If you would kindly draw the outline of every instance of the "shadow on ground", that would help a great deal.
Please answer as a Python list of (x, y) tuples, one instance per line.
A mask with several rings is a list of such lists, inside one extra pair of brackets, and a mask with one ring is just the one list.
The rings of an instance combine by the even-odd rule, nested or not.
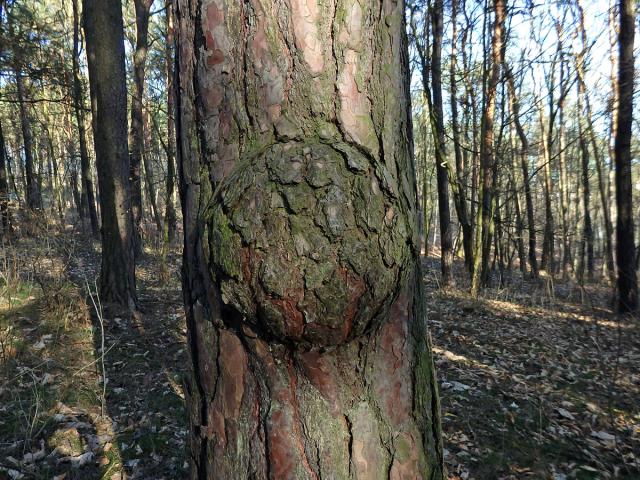
[(445, 459), (452, 479), (502, 479), (539, 478), (565, 479), (640, 478), (639, 458), (640, 446), (640, 324), (637, 318), (621, 318), (606, 308), (611, 292), (602, 286), (588, 285), (581, 291), (567, 282), (554, 282), (551, 290), (547, 280), (533, 282), (519, 278), (512, 287), (486, 290), (480, 299), (474, 300), (461, 289), (441, 290), (437, 283), (437, 261), (427, 259), (426, 276), (430, 327), (442, 396)]

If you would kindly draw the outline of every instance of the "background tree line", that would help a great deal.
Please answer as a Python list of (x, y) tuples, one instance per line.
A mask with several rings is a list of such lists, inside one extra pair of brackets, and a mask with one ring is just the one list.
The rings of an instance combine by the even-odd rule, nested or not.
[(603, 279), (615, 287), (620, 311), (636, 308), (637, 240), (634, 236), (632, 221), (638, 212), (631, 202), (632, 179), (638, 167), (631, 159), (638, 143), (631, 141), (633, 90), (633, 15), (631, 1), (606, 4), (576, 0), (551, 3), (541, 10), (526, 2), (432, 1), (409, 2), (408, 11), (413, 56), (414, 106), (419, 172), (421, 178), (426, 251), (435, 243), (440, 246), (442, 280), (445, 285), (453, 283), (452, 259), (459, 255), (464, 258), (472, 293), (491, 281), (501, 284), (511, 279), (514, 268), (535, 278), (543, 271), (547, 278), (560, 277), (583, 283)]

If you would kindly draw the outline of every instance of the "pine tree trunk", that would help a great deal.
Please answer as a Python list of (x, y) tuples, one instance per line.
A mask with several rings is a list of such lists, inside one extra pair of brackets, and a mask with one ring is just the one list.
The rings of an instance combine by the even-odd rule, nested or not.
[(25, 194), (27, 207), (31, 210), (38, 210), (42, 208), (42, 199), (38, 180), (36, 176), (34, 165), (33, 146), (33, 141), (30, 121), (25, 101), (24, 82), (20, 67), (16, 66), (14, 70), (16, 81), (16, 89), (20, 112), (20, 117), (23, 139), (25, 162), (25, 170), (26, 190)]
[(130, 147), (130, 169), (131, 191), (131, 202), (134, 224), (134, 249), (136, 257), (142, 253), (142, 190), (141, 171), (143, 158), (145, 154), (144, 141), (145, 136), (144, 129), (143, 104), (147, 53), (148, 49), (148, 30), (150, 9), (152, 0), (134, 0), (136, 27), (136, 43), (133, 58), (133, 73), (134, 85), (131, 106)]
[(9, 195), (7, 169), (7, 153), (2, 125), (0, 122), (0, 226), (1, 234), (0, 238), (5, 238), (11, 234), (11, 225), (8, 206), (9, 200)]
[(471, 291), (473, 295), (477, 295), (483, 277), (485, 277), (488, 270), (488, 260), (490, 248), (491, 232), (493, 228), (493, 200), (492, 196), (493, 192), (494, 164), (495, 160), (494, 149), (494, 134), (493, 130), (495, 113), (497, 88), (500, 77), (500, 68), (503, 63), (504, 47), (505, 0), (494, 0), (494, 10), (495, 14), (491, 45), (491, 63), (484, 109), (481, 124), (481, 143), (480, 148), (481, 170), (481, 190), (479, 196), (480, 201), (476, 219), (474, 249), (474, 266), (471, 285)]
[(157, 203), (157, 193), (155, 185), (155, 178), (152, 159), (152, 141), (150, 133), (150, 128), (149, 124), (150, 118), (149, 112), (145, 111), (143, 114), (144, 120), (144, 145), (145, 145), (143, 158), (143, 162), (145, 174), (145, 180), (146, 192), (151, 210), (152, 216), (156, 225), (156, 229), (158, 237), (160, 236), (163, 228), (163, 222)]
[(542, 169), (543, 173), (545, 216), (545, 221), (540, 269), (547, 271), (551, 276), (554, 272), (555, 233), (555, 222), (553, 214), (552, 199), (553, 192), (551, 168), (551, 146), (552, 142), (550, 134), (553, 130), (551, 118), (548, 130), (545, 127), (542, 109), (539, 112), (540, 119), (541, 139), (540, 146), (542, 157), (543, 167)]
[(419, 258), (415, 179), (408, 97), (409, 90), (403, 2), (339, 0), (333, 3), (297, 0), (279, 2), (222, 0), (202, 2), (176, 1), (178, 69), (178, 155), (185, 238), (183, 279), (193, 377), (186, 389), (190, 425), (191, 479), (258, 479), (443, 479), (437, 390), (425, 323)]
[(85, 124), (84, 101), (79, 63), (80, 49), (79, 15), (78, 8), (78, 0), (72, 0), (73, 14), (73, 96), (74, 108), (77, 126), (80, 151), (82, 186), (83, 196), (86, 200), (87, 209), (89, 216), (92, 234), (95, 238), (99, 238), (100, 233), (94, 191), (94, 187), (91, 172), (91, 165), (87, 146)]
[(617, 124), (614, 150), (615, 158), (617, 221), (616, 234), (617, 238), (618, 294), (618, 311), (623, 312), (634, 311), (637, 307), (638, 297), (635, 267), (636, 262), (635, 253), (632, 194), (631, 141), (633, 114), (634, 58), (633, 51), (635, 27), (635, 9), (633, 0), (619, 0), (620, 22), (619, 47), (618, 96)]
[(117, 304), (132, 310), (136, 303), (134, 249), (133, 251), (133, 229), (129, 183), (129, 157), (127, 143), (127, 104), (122, 9), (120, 0), (83, 0), (83, 13), (92, 104), (95, 108), (93, 112), (93, 128), (101, 210), (102, 258), (100, 278), (100, 294), (103, 301)]
[[(427, 46), (422, 43), (416, 43), (419, 55), (424, 95), (428, 104), (429, 120), (434, 143), (438, 202), (438, 209), (440, 229), (441, 271), (443, 286), (451, 285), (455, 282), (452, 274), (453, 254), (453, 227), (451, 220), (449, 201), (449, 186), (450, 180), (455, 181), (449, 174), (454, 170), (448, 168), (446, 150), (442, 93), (442, 77), (441, 54), (443, 35), (443, 4), (442, 0), (436, 0), (433, 7), (429, 6), (429, 18), (432, 22), (433, 40), (431, 52), (429, 52)], [(423, 38), (428, 39), (428, 24), (425, 17)], [(457, 200), (455, 205), (459, 207)]]
[[(430, 16), (433, 28), (433, 41), (430, 68), (432, 82), (431, 89), (430, 114), (435, 147), (436, 176), (438, 195), (438, 204), (441, 238), (441, 269), (443, 285), (452, 285), (454, 282), (452, 270), (453, 260), (453, 230), (450, 216), (449, 195), (449, 170), (447, 166), (448, 161), (446, 151), (442, 90), (441, 50), (443, 37), (443, 0), (435, 0)], [(429, 73), (425, 65), (423, 64), (423, 77)]]
[(568, 278), (571, 274), (572, 259), (571, 244), (571, 239), (569, 229), (568, 206), (569, 208), (568, 191), (568, 186), (566, 162), (566, 151), (564, 117), (564, 110), (567, 86), (564, 81), (565, 73), (565, 64), (563, 51), (560, 53), (560, 97), (558, 103), (558, 116), (559, 120), (558, 133), (558, 166), (560, 179), (559, 186), (559, 191), (562, 233), (562, 273), (564, 278)]
[(174, 88), (174, 34), (173, 11), (173, 0), (165, 0), (165, 6), (166, 24), (167, 32), (165, 52), (167, 91), (167, 168), (164, 225), (164, 239), (166, 244), (170, 245), (175, 241), (176, 227), (175, 194), (175, 179), (176, 175), (175, 166), (175, 155), (176, 149), (175, 138), (174, 107), (175, 101)]
[(583, 114), (582, 110), (583, 98), (585, 93), (581, 87), (582, 83), (578, 82), (579, 93), (578, 94), (578, 104), (579, 144), (581, 156), (582, 201), (583, 211), (583, 228), (580, 249), (580, 259), (578, 277), (581, 283), (584, 281), (585, 261), (588, 280), (592, 280), (594, 272), (594, 257), (593, 232), (590, 208), (589, 162), (588, 140), (586, 136), (586, 132), (583, 125)]
[(452, 133), (456, 166), (455, 173), (455, 181), (457, 190), (454, 193), (456, 200), (457, 215), (463, 231), (463, 244), (465, 263), (469, 272), (472, 272), (473, 262), (473, 231), (471, 219), (468, 212), (467, 202), (466, 187), (464, 183), (464, 173), (465, 165), (460, 142), (460, 129), (458, 117), (456, 66), (457, 54), (457, 6), (458, 0), (452, 0), (451, 4), (452, 28), (451, 50), (450, 63), (450, 94)]

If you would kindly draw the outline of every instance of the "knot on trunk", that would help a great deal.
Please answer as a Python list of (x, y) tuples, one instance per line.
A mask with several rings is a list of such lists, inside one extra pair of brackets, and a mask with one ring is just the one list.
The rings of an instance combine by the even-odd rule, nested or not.
[(274, 144), (241, 161), (223, 182), (204, 214), (209, 270), (219, 285), (223, 304), (232, 309), (258, 333), (306, 348), (341, 344), (363, 333), (386, 314), (399, 289), (404, 268), (410, 260), (413, 230), (405, 221), (408, 216), (393, 192), (392, 177), (382, 165), (376, 165), (366, 155), (343, 143), (336, 144), (290, 142)]

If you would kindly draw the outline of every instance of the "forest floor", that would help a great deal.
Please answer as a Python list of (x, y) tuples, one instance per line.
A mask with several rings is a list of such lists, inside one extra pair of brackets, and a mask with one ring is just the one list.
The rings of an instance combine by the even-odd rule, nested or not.
[(441, 396), (446, 463), (451, 479), (640, 479), (640, 323), (638, 318), (621, 318), (609, 309), (611, 289), (602, 285), (590, 284), (581, 289), (572, 282), (560, 282), (544, 277), (537, 281), (523, 280), (521, 275), (506, 289), (485, 289), (481, 298), (473, 299), (462, 288), (445, 290), (438, 287), (439, 259), (428, 259), (426, 273), (428, 315)]
[[(0, 249), (0, 479), (175, 479), (187, 477), (186, 448), (187, 435), (182, 379), (188, 367), (184, 319), (179, 277), (180, 255), (173, 251), (163, 263), (158, 251), (147, 250), (137, 269), (141, 313), (132, 319), (102, 315), (94, 284), (100, 266), (97, 243), (83, 241), (84, 235), (70, 232), (59, 234), (45, 231), (34, 237), (20, 239), (18, 244)], [(592, 284), (582, 290), (569, 283), (518, 280), (506, 289), (487, 289), (478, 301), (468, 297), (463, 288), (442, 290), (437, 283), (437, 260), (425, 260), (430, 329), (441, 390), (446, 463), (450, 479), (561, 479), (640, 478), (640, 324), (638, 319), (621, 319), (607, 309), (609, 289)]]

